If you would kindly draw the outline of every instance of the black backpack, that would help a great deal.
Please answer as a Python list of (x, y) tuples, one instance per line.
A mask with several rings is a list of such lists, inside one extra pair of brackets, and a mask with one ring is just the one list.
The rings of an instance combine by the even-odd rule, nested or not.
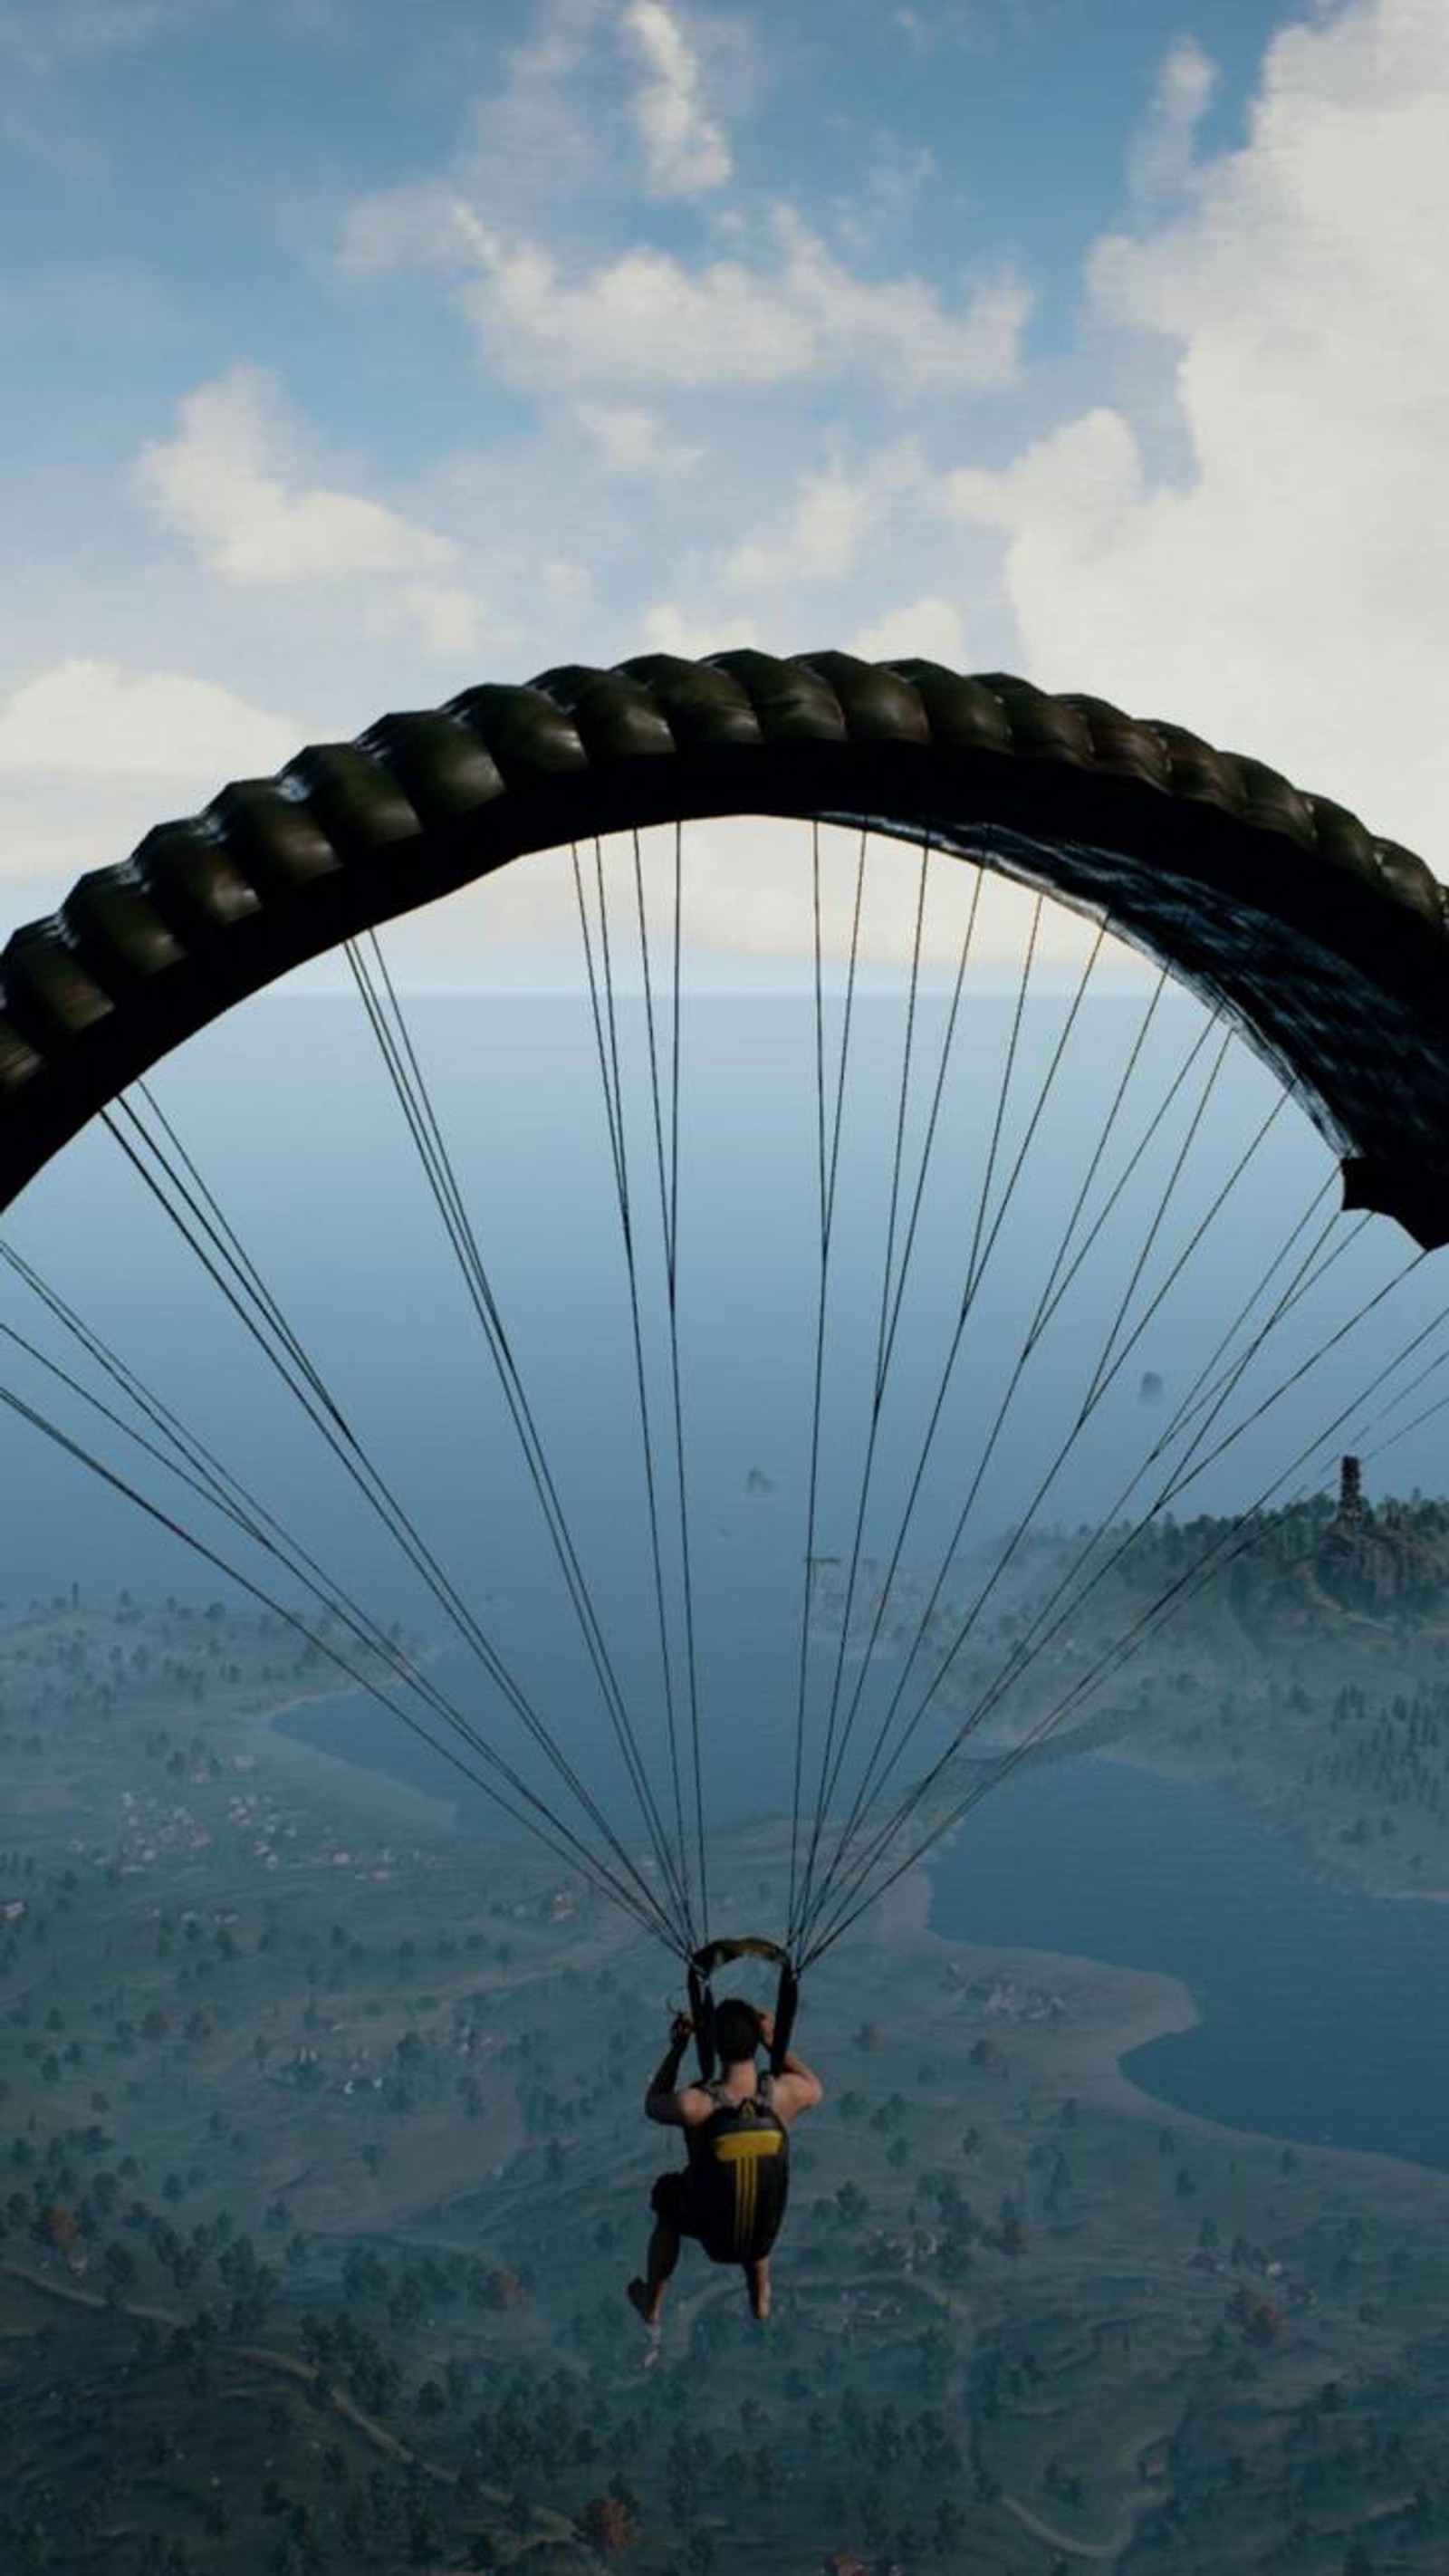
[(770, 2102), (770, 2078), (766, 2076), (753, 2096), (733, 2101), (718, 2082), (706, 2087), (716, 2107), (710, 2119), (688, 2132), (692, 2208), (699, 2240), (713, 2261), (744, 2264), (762, 2259), (772, 2247), (785, 2212), (789, 2180), (788, 2132)]

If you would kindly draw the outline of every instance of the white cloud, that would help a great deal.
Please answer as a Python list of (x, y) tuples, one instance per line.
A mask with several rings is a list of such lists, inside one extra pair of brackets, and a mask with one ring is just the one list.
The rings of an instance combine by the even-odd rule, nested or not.
[(320, 484), (290, 488), (286, 477), (296, 436), (284, 415), (274, 378), (261, 369), (238, 365), (181, 401), (177, 436), (145, 446), (135, 472), (144, 495), (164, 523), (186, 536), (220, 578), (243, 589), (350, 580), (363, 576), (414, 574), (452, 564), (453, 545), (374, 501)]
[(839, 581), (854, 569), (862, 549), (897, 495), (924, 482), (920, 453), (914, 440), (891, 444), (853, 473), (834, 465), (801, 477), (790, 511), (772, 535), (737, 546), (726, 559), (723, 578), (734, 589), (779, 589), (799, 584)]
[(851, 569), (874, 514), (876, 497), (868, 485), (835, 471), (807, 477), (786, 523), (771, 540), (749, 542), (735, 549), (726, 560), (723, 577), (735, 589), (779, 588), (789, 585), (838, 579)]
[(0, 882), (7, 888), (6, 915), (10, 921), (38, 915), (57, 903), (79, 871), (121, 860), (163, 812), (195, 811), (233, 775), (270, 775), (292, 757), (309, 734), (307, 724), (177, 669), (135, 670), (112, 660), (75, 657), (36, 672), (0, 697)]
[(1187, 208), (1170, 224), (1098, 244), (1088, 274), (1097, 321), (1160, 339), (1172, 353), (1188, 463), (1170, 480), (1122, 412), (1104, 408), (1067, 422), (1001, 473), (958, 472), (946, 495), (956, 517), (1005, 532), (1005, 582), (1027, 667), (1044, 686), (1085, 686), (1143, 712), (1168, 714), (1358, 807), (1372, 827), (1419, 845), (1441, 866), (1449, 754), (1443, 749), (1442, 672), (1449, 655), (1449, 514), (1444, 510), (1443, 425), (1449, 406), (1449, 306), (1442, 289), (1442, 245), (1449, 232), (1449, 15), (1438, 0), (1363, 0), (1324, 23), (1289, 29), (1270, 47), (1246, 145), (1197, 167)]
[(867, 281), (846, 268), (790, 208), (776, 212), (765, 257), (712, 258), (694, 266), (656, 247), (637, 245), (610, 260), (568, 268), (543, 241), (513, 237), (483, 221), (467, 199), (437, 191), (413, 191), (359, 205), (348, 222), (343, 257), (357, 271), (428, 261), (458, 272), (462, 303), (493, 370), (510, 384), (531, 391), (685, 391), (865, 377), (894, 397), (1001, 390), (1016, 381), (1030, 297), (1020, 284), (1000, 277), (970, 286), (952, 308), (919, 276)]
[(848, 649), (866, 660), (927, 659), (961, 671), (970, 667), (968, 643), (964, 624), (957, 606), (938, 596), (928, 594), (888, 612), (856, 632)]
[(983, 55), (992, 53), (1000, 43), (1003, 27), (1003, 12), (999, 0), (988, 10), (975, 5), (975, 0), (957, 0), (957, 6), (934, 5), (928, 10), (900, 5), (889, 12), (889, 23), (913, 54), (924, 60), (949, 51)]
[(209, 784), (233, 775), (275, 772), (298, 748), (304, 736), (297, 722), (252, 703), (222, 686), (175, 671), (128, 671), (112, 661), (72, 658), (33, 676), (0, 699), (0, 773), (98, 778), (144, 778)]
[[(344, 229), (344, 264), (358, 270), (430, 256), (439, 216), (454, 197), (511, 234), (598, 240), (622, 204), (636, 206), (645, 188), (662, 199), (679, 201), (704, 185), (713, 194), (729, 175), (729, 150), (718, 119), (703, 100), (701, 66), (672, 0), (529, 0), (522, 41), (500, 45), (491, 9), (453, 13), (477, 21), (461, 44), (464, 61), (471, 41), (479, 77), (462, 106), (457, 149), (447, 157), (446, 174), (382, 189), (355, 204)], [(712, 56), (739, 56), (740, 20), (711, 24)]]
[(693, 471), (703, 459), (704, 448), (675, 437), (657, 412), (644, 406), (585, 400), (575, 405), (575, 416), (590, 441), (604, 470), (612, 474), (671, 480)]
[(623, 25), (643, 59), (649, 74), (634, 99), (634, 119), (644, 148), (647, 180), (653, 193), (665, 197), (686, 197), (713, 192), (729, 178), (733, 164), (721, 125), (704, 109), (700, 62), (674, 11), (661, 0), (629, 0), (623, 14)]
[(1163, 60), (1149, 113), (1130, 153), (1128, 178), (1135, 195), (1148, 202), (1163, 199), (1181, 191), (1192, 177), (1197, 131), (1217, 89), (1217, 66), (1194, 39), (1186, 35), (1173, 44)]
[(429, 654), (443, 660), (473, 657), (478, 652), (484, 629), (476, 597), (458, 584), (403, 581), (366, 600), (363, 611), (364, 631), (379, 638), (411, 632)]
[(365, 279), (396, 271), (445, 263), (454, 253), (458, 200), (456, 191), (435, 181), (422, 181), (373, 192), (352, 202), (342, 223), (338, 262), (344, 275)]
[(550, 605), (564, 611), (577, 613), (589, 602), (593, 585), (591, 572), (587, 566), (571, 559), (557, 557), (547, 559), (542, 565), (540, 578), (543, 595)]
[(586, 199), (614, 183), (626, 133), (618, 99), (618, 0), (529, 0), (524, 38), (514, 46), (498, 46), (494, 9), (474, 12), (483, 76), (467, 108), (465, 137), (458, 165), (469, 194), (507, 213), (511, 222), (522, 223), (529, 208), (555, 208), (562, 199)]
[(365, 631), (376, 636), (411, 634), (428, 654), (450, 661), (475, 653), (484, 627), (478, 599), (457, 577), (458, 548), (448, 539), (372, 499), (308, 477), (305, 435), (288, 414), (274, 378), (265, 370), (238, 365), (180, 402), (176, 435), (147, 444), (134, 467), (137, 486), (160, 522), (186, 539), (221, 582), (245, 592), (306, 586), (316, 591), (366, 584), (361, 614)]
[(647, 650), (694, 660), (733, 649), (761, 646), (762, 639), (758, 623), (751, 618), (700, 616), (696, 610), (685, 610), (671, 602), (659, 602), (645, 613), (643, 630)]

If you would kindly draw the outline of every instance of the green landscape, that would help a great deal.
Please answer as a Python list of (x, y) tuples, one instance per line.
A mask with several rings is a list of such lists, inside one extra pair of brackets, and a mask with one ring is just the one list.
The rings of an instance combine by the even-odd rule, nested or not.
[[(930, 1879), (914, 1871), (810, 1982), (798, 2042), (826, 2079), (827, 2105), (800, 2133), (771, 2325), (752, 2325), (737, 2279), (686, 2250), (656, 2354), (622, 2295), (643, 2251), (649, 2182), (672, 2148), (640, 2115), (672, 2003), (670, 1961), (534, 1852), (459, 1831), (445, 1805), (300, 1743), (272, 1721), (332, 1688), (327, 1662), (277, 1620), (221, 1606), (93, 1597), (83, 1585), (5, 1616), (0, 1737), (7, 1788), (0, 1884), (0, 2407), (6, 2425), (0, 2554), (24, 2576), (181, 2576), (624, 2565), (651, 2576), (721, 2567), (743, 2533), (766, 2570), (944, 2568), (1048, 2576), (1077, 2567), (1430, 2572), (1449, 2544), (1449, 2174), (1238, 2133), (1164, 2111), (1122, 2072), (1124, 2053), (1195, 2016), (1174, 1980), (1066, 1957), (956, 1945), (929, 1929)], [(1090, 1720), (1096, 1748), (1216, 1780), (1293, 1819), (1323, 1865), (1388, 1893), (1449, 1888), (1444, 1507), (1414, 1502), (1347, 1531), (1330, 1507), (1281, 1521), (1139, 1659)], [(732, 1834), (717, 1852), (720, 1917), (748, 1925), (778, 1906), (784, 1832)], [(1161, 1583), (1139, 1558), (1121, 1580)]]

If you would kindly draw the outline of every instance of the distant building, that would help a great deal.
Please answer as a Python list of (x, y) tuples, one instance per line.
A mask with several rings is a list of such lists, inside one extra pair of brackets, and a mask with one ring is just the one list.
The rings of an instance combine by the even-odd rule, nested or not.
[(1341, 1462), (1338, 1516), (1340, 1522), (1355, 1525), (1363, 1523), (1368, 1518), (1368, 1508), (1363, 1495), (1361, 1460), (1354, 1454), (1343, 1455)]

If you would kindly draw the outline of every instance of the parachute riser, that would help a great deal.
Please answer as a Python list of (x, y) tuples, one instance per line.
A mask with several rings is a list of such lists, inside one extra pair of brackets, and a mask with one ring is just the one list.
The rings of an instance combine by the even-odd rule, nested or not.
[(717, 1968), (741, 1957), (759, 1957), (779, 1966), (769, 2070), (775, 2077), (782, 2073), (798, 2008), (799, 1990), (797, 1973), (787, 1953), (778, 1945), (754, 1937), (733, 1941), (717, 1941), (704, 1946), (690, 1960), (687, 1973), (689, 2008), (695, 2031), (700, 2081), (708, 2085), (719, 2067), (712, 1979)]

